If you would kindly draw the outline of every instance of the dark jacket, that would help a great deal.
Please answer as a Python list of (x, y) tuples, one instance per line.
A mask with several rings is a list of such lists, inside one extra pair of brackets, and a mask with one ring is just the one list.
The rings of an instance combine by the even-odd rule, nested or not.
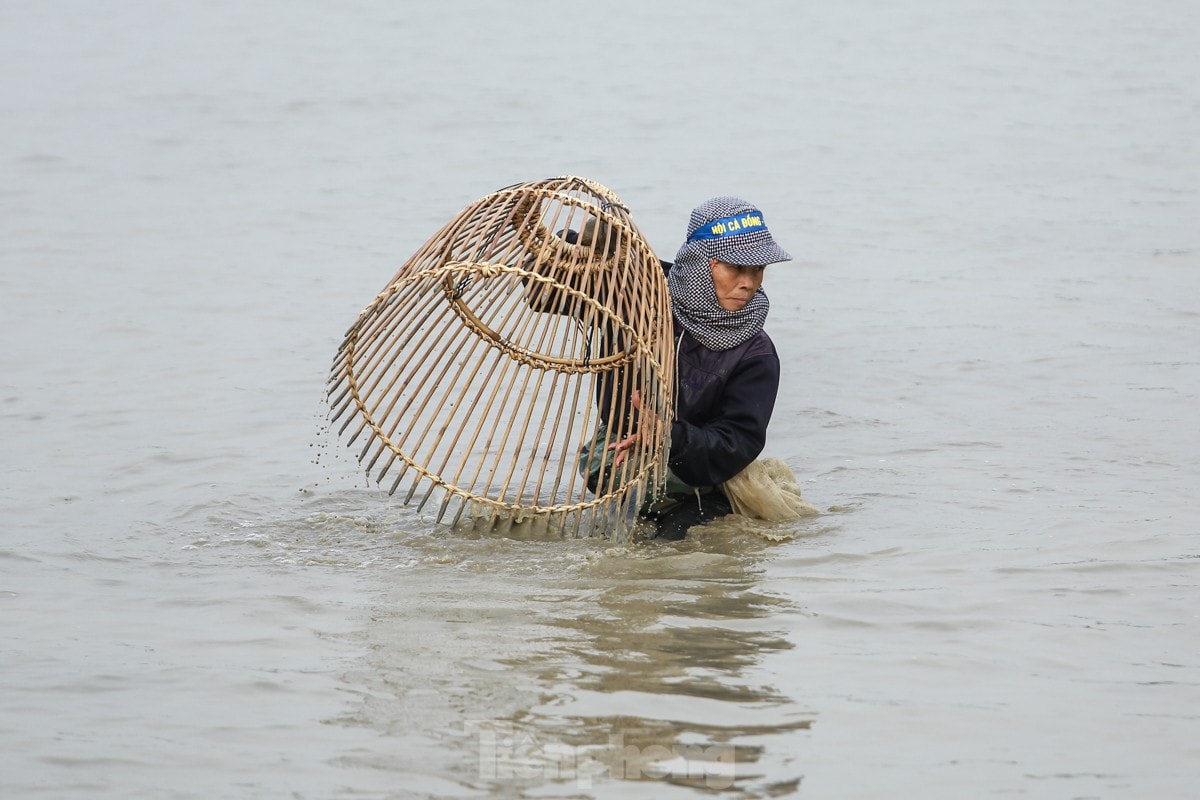
[(676, 335), (683, 338), (678, 343), (677, 414), (672, 426), (668, 465), (678, 478), (694, 487), (715, 486), (734, 476), (756, 459), (765, 446), (766, 432), (778, 392), (781, 365), (773, 343), (765, 331), (761, 331), (744, 344), (726, 351), (713, 351), (676, 325)]

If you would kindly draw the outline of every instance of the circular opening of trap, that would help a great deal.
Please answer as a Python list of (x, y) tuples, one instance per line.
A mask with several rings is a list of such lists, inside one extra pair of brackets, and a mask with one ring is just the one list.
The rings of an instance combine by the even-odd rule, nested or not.
[[(441, 276), (442, 291), (461, 322), (484, 340), (518, 362), (539, 368), (564, 372), (603, 372), (617, 368), (633, 360), (641, 347), (636, 331), (612, 310), (585, 293), (552, 277), (519, 267), (505, 265), (452, 262), (436, 270)], [(554, 325), (532, 323), (532, 317), (547, 317), (565, 320), (584, 336), (576, 340), (554, 334)], [(556, 309), (548, 314), (541, 312), (550, 308)]]

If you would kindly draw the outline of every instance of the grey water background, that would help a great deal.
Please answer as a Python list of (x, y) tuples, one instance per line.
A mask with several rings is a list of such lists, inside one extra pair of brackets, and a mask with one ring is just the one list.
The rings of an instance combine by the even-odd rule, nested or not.
[[(6, 798), (671, 797), (1186, 798), (1200, 778), (1200, 551), (1197, 498), (1200, 469), (1200, 5), (1181, 1), (728, 3), (247, 3), (69, 2), (0, 4), (0, 794)], [(374, 489), (326, 428), (322, 385), (342, 332), (406, 257), (468, 202), (517, 180), (583, 174), (621, 193), (653, 247), (672, 256), (692, 205), (721, 192), (751, 197), (796, 261), (769, 268), (765, 283), (785, 379), (766, 454), (786, 459), (823, 516), (781, 528), (782, 544), (718, 526), (681, 543), (620, 546), (601, 540), (536, 541), (446, 530)]]

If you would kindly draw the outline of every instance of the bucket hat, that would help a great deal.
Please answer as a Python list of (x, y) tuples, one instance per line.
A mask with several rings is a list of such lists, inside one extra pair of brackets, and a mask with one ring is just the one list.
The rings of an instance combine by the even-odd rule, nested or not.
[(730, 264), (741, 266), (761, 266), (791, 260), (792, 256), (775, 241), (766, 225), (762, 213), (752, 204), (741, 198), (733, 196), (718, 196), (705, 201), (692, 211), (689, 221), (686, 244), (697, 243), (708, 256)]

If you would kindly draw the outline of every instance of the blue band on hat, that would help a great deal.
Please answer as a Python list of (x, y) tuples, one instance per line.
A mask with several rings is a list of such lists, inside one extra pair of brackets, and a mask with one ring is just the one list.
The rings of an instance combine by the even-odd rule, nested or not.
[(762, 214), (755, 208), (753, 210), (717, 219), (703, 225), (688, 237), (687, 242), (701, 240), (713, 239), (753, 232), (767, 230)]

